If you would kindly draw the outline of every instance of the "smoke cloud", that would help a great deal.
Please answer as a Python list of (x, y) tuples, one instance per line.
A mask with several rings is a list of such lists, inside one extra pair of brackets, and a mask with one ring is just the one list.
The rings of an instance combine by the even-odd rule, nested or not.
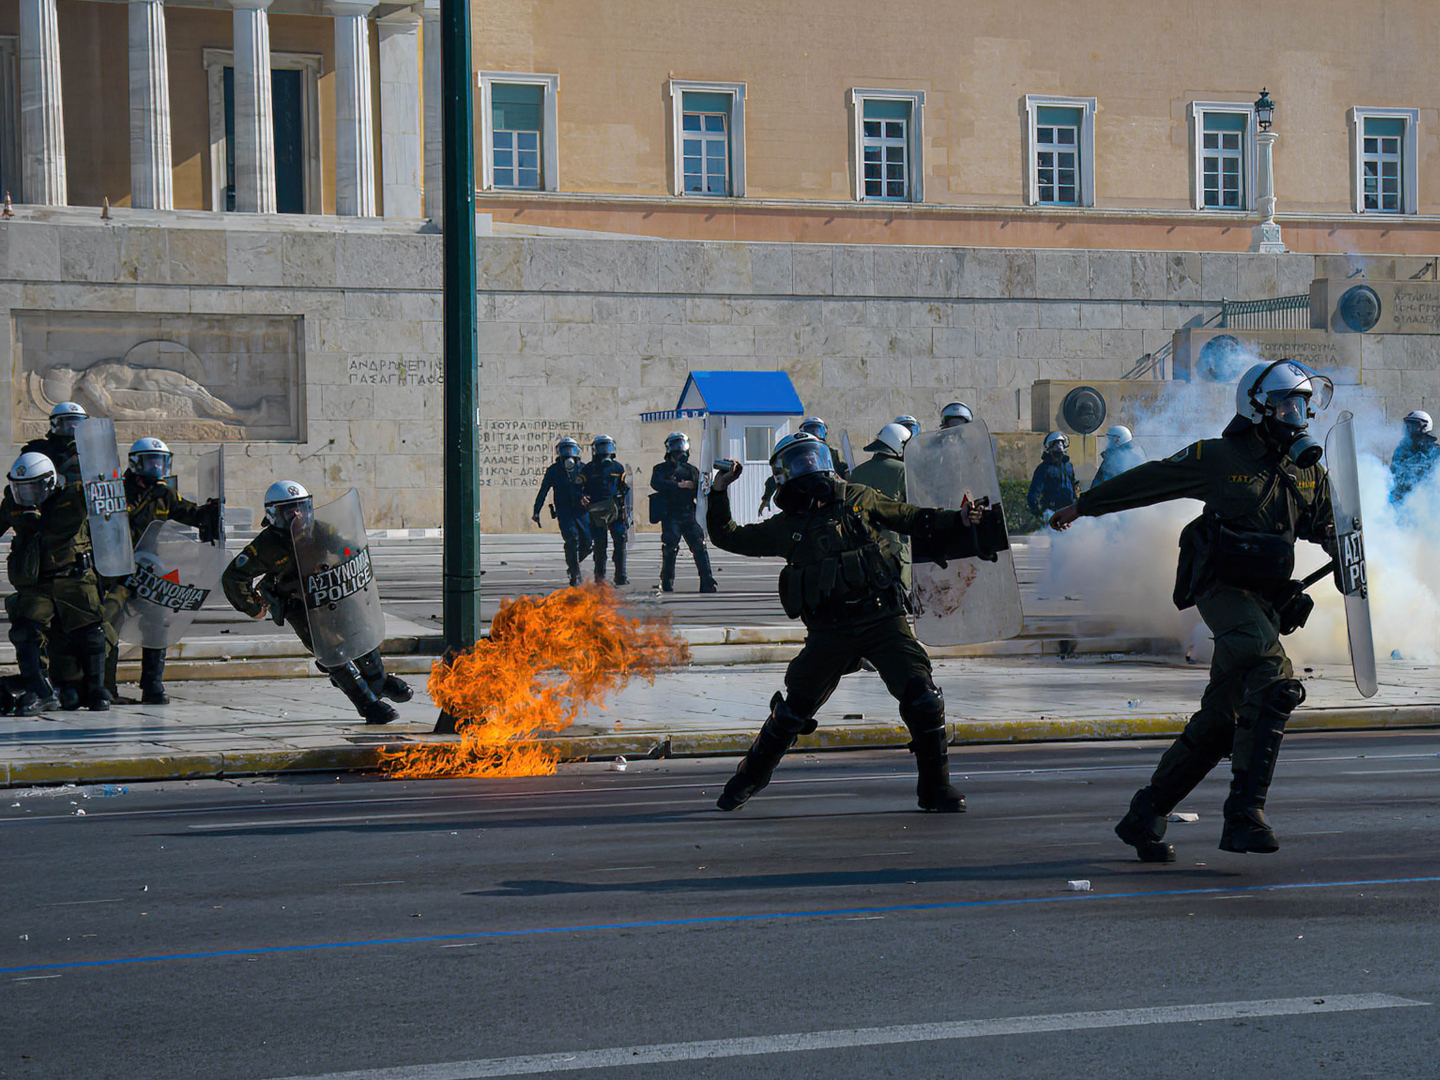
[[(1194, 609), (1179, 613), (1172, 602), (1180, 530), (1202, 510), (1199, 501), (1178, 501), (1100, 518), (1082, 518), (1065, 534), (1050, 533), (1050, 564), (1037, 590), (1042, 598), (1079, 600), (1081, 631), (1174, 638), (1195, 661), (1209, 661), (1209, 634)], [(1322, 439), (1344, 410), (1355, 414), (1371, 610), (1377, 655), (1427, 663), (1440, 662), (1440, 561), (1429, 524), (1440, 522), (1440, 471), (1415, 488), (1401, 508), (1389, 503), (1390, 475), (1385, 461), (1404, 432), (1352, 386), (1338, 385), (1330, 408), (1311, 422), (1311, 429)], [(1260, 357), (1243, 347), (1224, 353), (1226, 382), (1172, 383), (1173, 391), (1135, 425), (1136, 438), (1151, 459), (1166, 457), (1200, 439), (1216, 438), (1234, 415), (1235, 382)], [(1305, 629), (1285, 639), (1286, 650), (1297, 663), (1349, 663), (1343, 600), (1327, 577), (1309, 590), (1318, 603)], [(1319, 568), (1328, 558), (1317, 545), (1297, 544), (1297, 577)]]

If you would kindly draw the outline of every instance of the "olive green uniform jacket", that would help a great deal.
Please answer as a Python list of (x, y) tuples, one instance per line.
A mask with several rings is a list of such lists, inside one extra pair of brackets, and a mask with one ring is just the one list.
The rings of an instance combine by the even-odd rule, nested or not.
[(14, 533), (7, 566), (9, 577), (17, 592), (6, 598), (6, 610), (10, 620), (28, 619), (48, 627), (54, 624), (66, 634), (89, 627), (102, 620), (98, 582), (93, 566), (85, 496), (79, 485), (66, 484), (36, 508), (25, 508), (16, 503), (7, 489), (0, 503), (0, 536), (13, 529)]
[(252, 618), (261, 616), (270, 604), (256, 586), (256, 579), (262, 579), (260, 585), (282, 608), (281, 612), (271, 611), (272, 615), (281, 614), (308, 650), (313, 652), (308, 618), (305, 608), (293, 541), (288, 534), (273, 526), (266, 526), (231, 562), (222, 576), (222, 588), (233, 607)]
[[(891, 498), (902, 502), (906, 500), (906, 473), (903, 459), (887, 452), (881, 451), (856, 467), (850, 474), (851, 482), (869, 487)], [(912, 577), (912, 560), (909, 544), (902, 536), (891, 530), (884, 530), (884, 535), (896, 549), (901, 562), (902, 583), (906, 590), (910, 590)]]

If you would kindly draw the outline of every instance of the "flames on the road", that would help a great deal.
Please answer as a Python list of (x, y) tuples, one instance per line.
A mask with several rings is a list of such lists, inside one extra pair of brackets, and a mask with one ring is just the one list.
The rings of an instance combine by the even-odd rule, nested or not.
[(533, 776), (554, 773), (558, 754), (536, 742), (536, 734), (563, 731), (588, 706), (597, 705), (637, 675), (652, 683), (659, 670), (688, 661), (689, 647), (663, 622), (626, 618), (619, 613), (619, 595), (601, 584), (563, 589), (545, 597), (523, 597), (503, 603), (492, 621), (489, 638), (432, 667), (427, 689), (438, 707), (455, 718), (460, 734), (459, 742), (415, 744), (382, 752), (382, 768), (395, 778)]

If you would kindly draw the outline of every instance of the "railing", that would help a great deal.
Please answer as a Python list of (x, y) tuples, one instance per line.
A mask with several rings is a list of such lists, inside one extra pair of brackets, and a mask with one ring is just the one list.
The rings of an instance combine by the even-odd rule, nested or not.
[(1245, 301), (1222, 300), (1219, 324), (1220, 328), (1257, 330), (1270, 329), (1310, 329), (1310, 297), (1307, 293), (1261, 300)]

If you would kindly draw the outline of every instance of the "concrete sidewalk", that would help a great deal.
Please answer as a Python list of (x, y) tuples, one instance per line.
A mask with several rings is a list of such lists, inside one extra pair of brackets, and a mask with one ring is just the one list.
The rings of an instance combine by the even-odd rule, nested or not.
[[(170, 706), (116, 706), (106, 713), (58, 712), (35, 718), (0, 717), (0, 782), (13, 787), (64, 782), (141, 781), (374, 768), (379, 746), (444, 740), (431, 734), (437, 711), (422, 691), (400, 708), (401, 720), (383, 729), (364, 726), (326, 679), (190, 681), (172, 684)], [(1138, 658), (1034, 658), (937, 660), (935, 677), (945, 692), (953, 743), (1131, 738), (1173, 735), (1193, 711), (1206, 679), (1206, 669)], [(544, 737), (567, 759), (620, 756), (675, 756), (742, 753), (768, 712), (768, 699), (782, 685), (783, 665), (767, 664), (718, 668), (690, 667), (663, 675), (654, 686), (633, 684), (564, 732)], [(1347, 668), (1327, 667), (1304, 671), (1310, 698), (1291, 723), (1291, 731), (1440, 726), (1440, 668), (1389, 660), (1381, 665), (1381, 693), (1367, 702), (1355, 691)], [(799, 744), (806, 749), (903, 746), (908, 738), (878, 675), (861, 673), (847, 677), (820, 716), (821, 730)], [(410, 677), (418, 692), (424, 679)]]

